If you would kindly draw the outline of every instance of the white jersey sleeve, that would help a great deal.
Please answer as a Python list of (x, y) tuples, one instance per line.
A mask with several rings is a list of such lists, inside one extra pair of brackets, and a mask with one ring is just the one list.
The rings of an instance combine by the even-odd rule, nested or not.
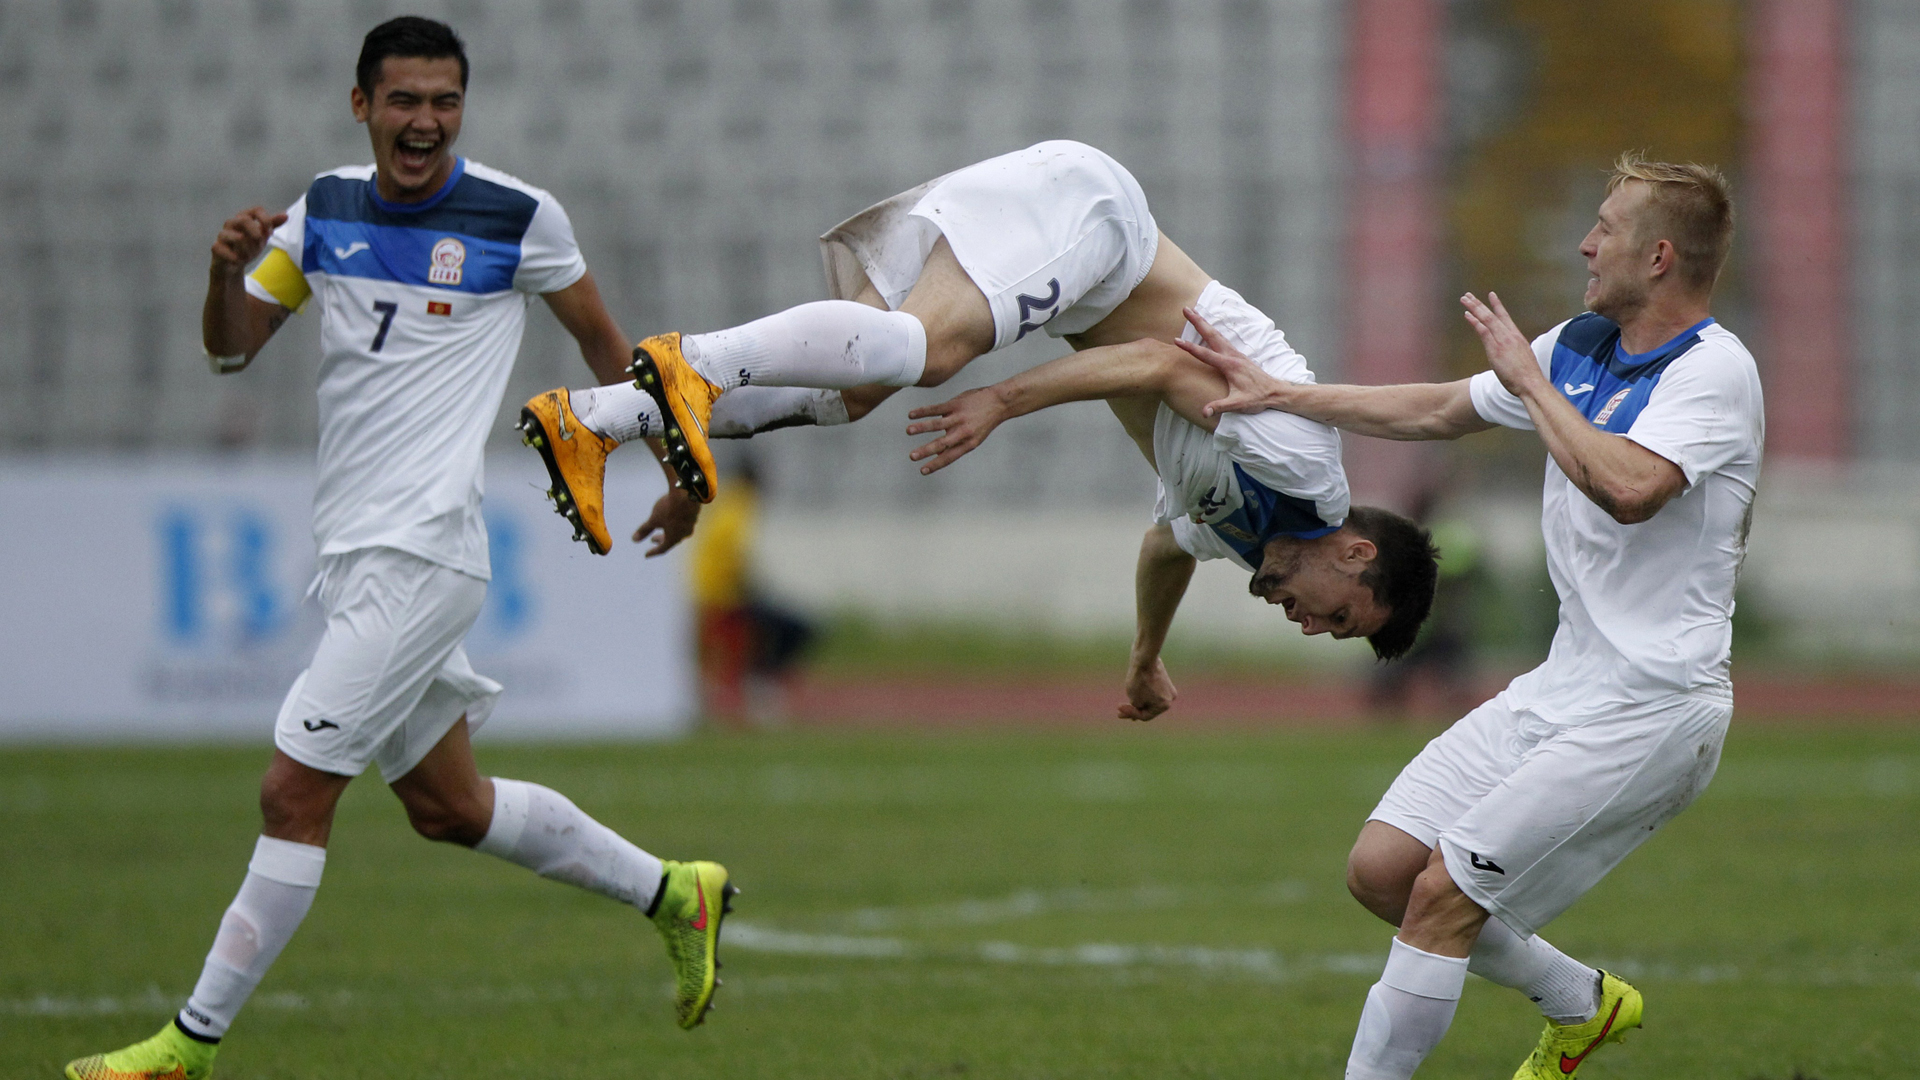
[(514, 289), (525, 293), (542, 294), (557, 292), (579, 281), (587, 273), (587, 266), (578, 246), (569, 217), (556, 199), (544, 191), (538, 191), (538, 206), (521, 242), (521, 256), (513, 281)]
[(312, 290), (301, 269), (304, 257), (307, 198), (304, 194), (286, 210), (287, 220), (270, 234), (267, 249), (261, 261), (246, 277), (245, 286), (249, 295), (264, 302), (275, 303), (296, 311), (303, 307)]
[(1690, 351), (1670, 366), (1652, 392), (1647, 406), (1624, 436), (1681, 467), (1690, 488), (1703, 478), (1757, 451), (1763, 422), (1758, 379), (1751, 360), (1709, 342)]
[[(1488, 370), (1473, 375), (1469, 384), (1471, 399), (1477, 413), (1486, 422), (1522, 430), (1534, 430), (1534, 424), (1523, 402), (1503, 385), (1494, 371)], [(1553, 348), (1568, 322), (1564, 321), (1533, 340), (1532, 348), (1543, 373), (1551, 374)]]

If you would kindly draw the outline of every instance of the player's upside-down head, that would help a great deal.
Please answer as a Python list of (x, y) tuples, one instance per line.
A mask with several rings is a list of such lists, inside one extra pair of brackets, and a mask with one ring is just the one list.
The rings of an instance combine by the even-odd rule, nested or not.
[(1331, 634), (1337, 638), (1366, 637), (1379, 660), (1394, 660), (1409, 651), (1431, 609), (1437, 582), (1437, 551), (1427, 530), (1402, 516), (1380, 508), (1355, 506), (1339, 530), (1313, 539), (1279, 537), (1266, 544), (1263, 563), (1250, 581), (1250, 593), (1284, 608), (1289, 619), (1301, 625), (1303, 634)]

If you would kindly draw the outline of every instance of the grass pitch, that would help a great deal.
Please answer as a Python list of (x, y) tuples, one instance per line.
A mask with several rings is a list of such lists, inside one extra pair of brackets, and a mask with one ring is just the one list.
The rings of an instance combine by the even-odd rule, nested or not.
[[(374, 777), (349, 789), (317, 906), (222, 1049), (216, 1077), (659, 1076), (743, 1080), (756, 1078), (1339, 1077), (1363, 995), (1385, 957), (1389, 932), (1344, 895), (1343, 856), (1363, 815), (1429, 731), (1190, 735), (1168, 721), (1095, 735), (805, 735), (563, 750), (481, 745), (484, 769), (552, 785), (654, 852), (724, 860), (746, 890), (723, 944), (726, 984), (708, 1026), (689, 1034), (673, 1027), (667, 970), (655, 935), (637, 913), (482, 856), (417, 840)], [(1768, 730), (1736, 726), (1721, 772), (1706, 796), (1548, 931), (1559, 946), (1632, 977), (1648, 995), (1647, 1029), (1597, 1054), (1586, 1073), (1602, 1078), (1911, 1077), (1909, 1038), (1920, 967), (1920, 730)], [(251, 850), (260, 750), (10, 750), (0, 761), (0, 1076), (50, 1078), (69, 1057), (119, 1046), (159, 1028), (186, 994)], [(1506, 1078), (1537, 1037), (1537, 1013), (1513, 992), (1471, 979), (1452, 1031), (1420, 1078)]]

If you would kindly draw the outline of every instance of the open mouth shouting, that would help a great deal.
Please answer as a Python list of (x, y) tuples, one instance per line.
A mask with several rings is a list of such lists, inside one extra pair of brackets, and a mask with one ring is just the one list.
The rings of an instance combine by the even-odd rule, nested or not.
[(406, 130), (395, 140), (393, 162), (396, 171), (414, 182), (403, 186), (412, 187), (425, 182), (437, 166), (446, 140), (441, 132), (423, 133)]

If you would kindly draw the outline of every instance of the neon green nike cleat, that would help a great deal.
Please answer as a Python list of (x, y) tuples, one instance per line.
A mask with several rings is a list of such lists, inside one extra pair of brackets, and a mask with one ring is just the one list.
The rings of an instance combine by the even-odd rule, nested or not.
[(649, 914), (663, 938), (676, 975), (676, 1008), (680, 1027), (690, 1030), (703, 1022), (716, 988), (721, 985), (717, 975), (720, 964), (717, 953), (722, 918), (731, 911), (731, 899), (740, 891), (729, 882), (728, 870), (715, 862), (665, 862), (664, 882)]
[(207, 1080), (218, 1045), (200, 1041), (189, 1036), (174, 1022), (170, 1022), (159, 1033), (143, 1041), (107, 1054), (96, 1054), (73, 1061), (65, 1067), (64, 1074), (68, 1080)]
[(1641, 1026), (1644, 1004), (1641, 993), (1622, 979), (1602, 970), (1600, 1008), (1593, 1018), (1581, 1024), (1563, 1025), (1549, 1020), (1536, 1048), (1515, 1074), (1514, 1080), (1572, 1080), (1591, 1053), (1603, 1043), (1622, 1041), (1628, 1030)]

